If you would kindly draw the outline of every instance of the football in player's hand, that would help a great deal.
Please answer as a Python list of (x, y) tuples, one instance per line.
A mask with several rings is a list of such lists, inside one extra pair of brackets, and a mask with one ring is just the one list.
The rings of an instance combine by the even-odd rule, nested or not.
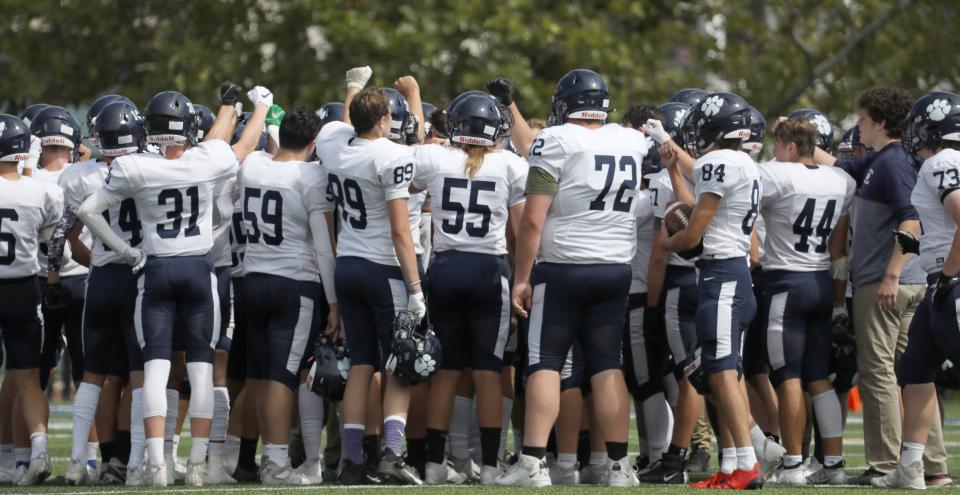
[(675, 201), (669, 205), (664, 214), (664, 223), (669, 234), (672, 235), (687, 227), (690, 221), (693, 208), (679, 201)]

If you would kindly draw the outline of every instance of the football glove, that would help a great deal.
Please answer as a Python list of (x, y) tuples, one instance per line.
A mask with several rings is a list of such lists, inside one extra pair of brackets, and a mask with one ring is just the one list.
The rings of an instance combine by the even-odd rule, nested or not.
[(346, 72), (346, 78), (347, 88), (352, 88), (363, 89), (366, 85), (372, 75), (372, 68), (368, 65), (363, 67), (356, 67), (351, 69)]
[(286, 113), (280, 105), (273, 104), (270, 108), (266, 117), (266, 123), (269, 127), (269, 125), (274, 125), (279, 127)]
[(44, 295), (44, 304), (47, 310), (54, 311), (59, 311), (65, 309), (67, 305), (66, 294), (60, 281), (55, 283), (48, 283)]
[(916, 236), (909, 232), (894, 230), (893, 232), (895, 236), (897, 244), (902, 253), (907, 254), (919, 254), (920, 243)]
[(512, 84), (508, 79), (498, 76), (487, 83), (487, 88), (491, 95), (492, 95), (497, 99), (498, 103), (506, 107), (510, 106), (513, 102), (512, 93)]
[(263, 105), (269, 107), (273, 106), (273, 94), (268, 88), (261, 86), (257, 86), (247, 92), (247, 98), (256, 106)]
[(643, 126), (643, 132), (658, 144), (661, 145), (671, 139), (670, 135), (667, 132), (660, 121), (656, 119), (648, 119)]
[(131, 265), (134, 274), (139, 274), (145, 265), (147, 260), (145, 253), (141, 250), (136, 248), (130, 247), (121, 256), (121, 260), (125, 263)]
[(842, 304), (837, 304), (833, 306), (832, 320), (832, 327), (834, 335), (841, 334), (845, 334), (849, 333), (850, 323), (846, 305)]
[(952, 276), (948, 276), (941, 272), (933, 288), (933, 292), (931, 296), (931, 300), (932, 304), (935, 309), (940, 309), (944, 301), (952, 291), (953, 287), (960, 283), (960, 280), (957, 275)]
[(242, 89), (240, 85), (230, 81), (227, 81), (222, 84), (220, 89), (221, 105), (226, 106), (234, 106), (239, 100)]
[(418, 321), (422, 319), (426, 312), (426, 308), (425, 304), (424, 295), (422, 291), (408, 294), (408, 305), (407, 310), (417, 316)]

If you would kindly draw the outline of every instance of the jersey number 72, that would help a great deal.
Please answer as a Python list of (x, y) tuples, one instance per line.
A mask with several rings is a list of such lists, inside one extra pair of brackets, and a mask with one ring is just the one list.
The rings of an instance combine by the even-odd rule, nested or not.
[(637, 185), (637, 164), (634, 158), (628, 155), (621, 156), (618, 163), (617, 157), (612, 155), (595, 155), (595, 172), (605, 173), (604, 184), (598, 196), (589, 203), (589, 210), (606, 211), (607, 197), (613, 187), (617, 168), (624, 173), (629, 167), (631, 174), (631, 179), (621, 181), (617, 188), (617, 192), (613, 201), (612, 210), (620, 212), (629, 212), (632, 205)]

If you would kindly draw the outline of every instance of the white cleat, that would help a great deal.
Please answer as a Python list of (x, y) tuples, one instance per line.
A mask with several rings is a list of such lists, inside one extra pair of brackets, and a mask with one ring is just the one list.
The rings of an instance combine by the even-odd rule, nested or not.
[(203, 486), (207, 475), (207, 464), (205, 461), (195, 464), (191, 462), (188, 464), (185, 479), (185, 483), (189, 486), (197, 486), (195, 487)]
[(15, 470), (13, 469), (6, 469), (0, 468), (0, 485), (5, 485), (12, 484), (13, 482)]
[(13, 485), (18, 485), (23, 478), (27, 470), (27, 464), (18, 464), (15, 468), (13, 476), (11, 481)]
[(551, 486), (551, 482), (549, 472), (547, 468), (545, 460), (535, 458), (535, 457), (521, 454), (516, 463), (511, 466), (508, 471), (497, 477), (495, 481), (497, 485), (504, 486), (513, 486), (537, 488)]
[(924, 470), (922, 462), (917, 461), (909, 466), (905, 466), (898, 463), (894, 471), (881, 477), (872, 478), (871, 483), (874, 487), (885, 488), (915, 489), (922, 490), (927, 489), (924, 477)]
[(609, 462), (607, 469), (607, 483), (609, 487), (635, 487), (639, 486), (639, 480), (636, 473), (633, 468), (628, 455), (619, 460)]
[(549, 465), (549, 472), (552, 485), (579, 485), (579, 472), (577, 463), (570, 467), (560, 467), (555, 463)]
[(268, 461), (262, 475), (261, 480), (264, 485), (269, 485), (276, 486), (280, 485), (287, 486), (306, 486), (318, 484), (322, 482), (322, 478), (313, 478), (288, 466), (281, 467), (272, 461)]
[(167, 470), (164, 464), (155, 465), (149, 463), (143, 467), (143, 472), (140, 486), (155, 487), (164, 487), (168, 485), (168, 481), (166, 476)]
[(849, 483), (848, 477), (844, 470), (844, 463), (842, 462), (835, 466), (830, 468), (821, 466), (819, 470), (811, 474), (807, 475), (807, 483), (813, 485), (845, 485)]
[(45, 452), (30, 461), (29, 466), (17, 483), (17, 486), (30, 486), (42, 483), (50, 476), (52, 469), (49, 457)]
[(211, 457), (208, 459), (204, 481), (204, 485), (214, 485), (237, 484), (237, 481), (229, 475), (226, 471), (222, 460)]
[(766, 483), (773, 485), (780, 485), (797, 486), (806, 485), (807, 481), (804, 470), (803, 468), (799, 466), (791, 469), (787, 469), (781, 466), (773, 471), (766, 481)]
[(496, 485), (496, 481), (498, 477), (504, 474), (504, 470), (499, 467), (489, 466), (481, 466), (480, 482), (482, 486), (489, 486)]
[(607, 476), (608, 472), (605, 465), (599, 464), (590, 464), (580, 471), (579, 479), (581, 484), (588, 485), (602, 486), (607, 484)]
[(88, 467), (85, 461), (73, 459), (64, 477), (65, 481), (68, 485), (85, 486), (94, 483), (89, 475)]
[(465, 477), (465, 481), (469, 483), (479, 481), (481, 468), (475, 463), (471, 457), (468, 457), (464, 459), (451, 458), (453, 466), (453, 470), (464, 475)]
[(144, 477), (144, 472), (142, 466), (134, 466), (132, 467), (128, 467), (126, 479), (125, 486), (132, 487), (142, 486)]
[(768, 436), (762, 443), (753, 445), (759, 463), (761, 468), (762, 476), (765, 478), (780, 465), (783, 458), (786, 452), (785, 448)]
[(446, 484), (458, 485), (463, 484), (467, 479), (466, 475), (450, 468), (446, 462), (442, 463), (427, 462), (425, 469), (425, 476), (424, 483), (430, 485), (448, 485)]

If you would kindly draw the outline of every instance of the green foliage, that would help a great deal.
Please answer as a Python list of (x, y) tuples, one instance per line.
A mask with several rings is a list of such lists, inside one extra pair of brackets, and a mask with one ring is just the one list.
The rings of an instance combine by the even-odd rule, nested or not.
[(154, 93), (175, 87), (199, 103), (214, 104), (219, 83), (225, 79), (269, 86), (285, 109), (301, 104), (312, 108), (343, 97), (343, 74), (349, 67), (369, 64), (375, 69), (371, 84), (386, 86), (405, 73), (417, 77), (425, 100), (441, 105), (464, 90), (481, 89), (492, 76), (505, 75), (517, 83), (517, 102), (530, 117), (546, 117), (555, 80), (574, 67), (594, 68), (608, 79), (615, 107), (623, 110), (635, 102), (661, 103), (681, 87), (734, 90), (770, 116), (803, 106), (819, 108), (838, 120), (850, 114), (857, 92), (874, 84), (896, 84), (918, 95), (933, 88), (954, 90), (960, 80), (960, 67), (952, 59), (960, 40), (957, 3), (935, 0), (785, 0), (778, 2), (727, 0), (683, 1), (576, 0), (568, 1), (502, 0), (495, 2), (432, 0), (409, 2), (370, 0), (0, 0), (0, 111), (19, 112), (27, 103), (42, 102), (83, 106), (101, 94), (119, 91), (143, 105)]

